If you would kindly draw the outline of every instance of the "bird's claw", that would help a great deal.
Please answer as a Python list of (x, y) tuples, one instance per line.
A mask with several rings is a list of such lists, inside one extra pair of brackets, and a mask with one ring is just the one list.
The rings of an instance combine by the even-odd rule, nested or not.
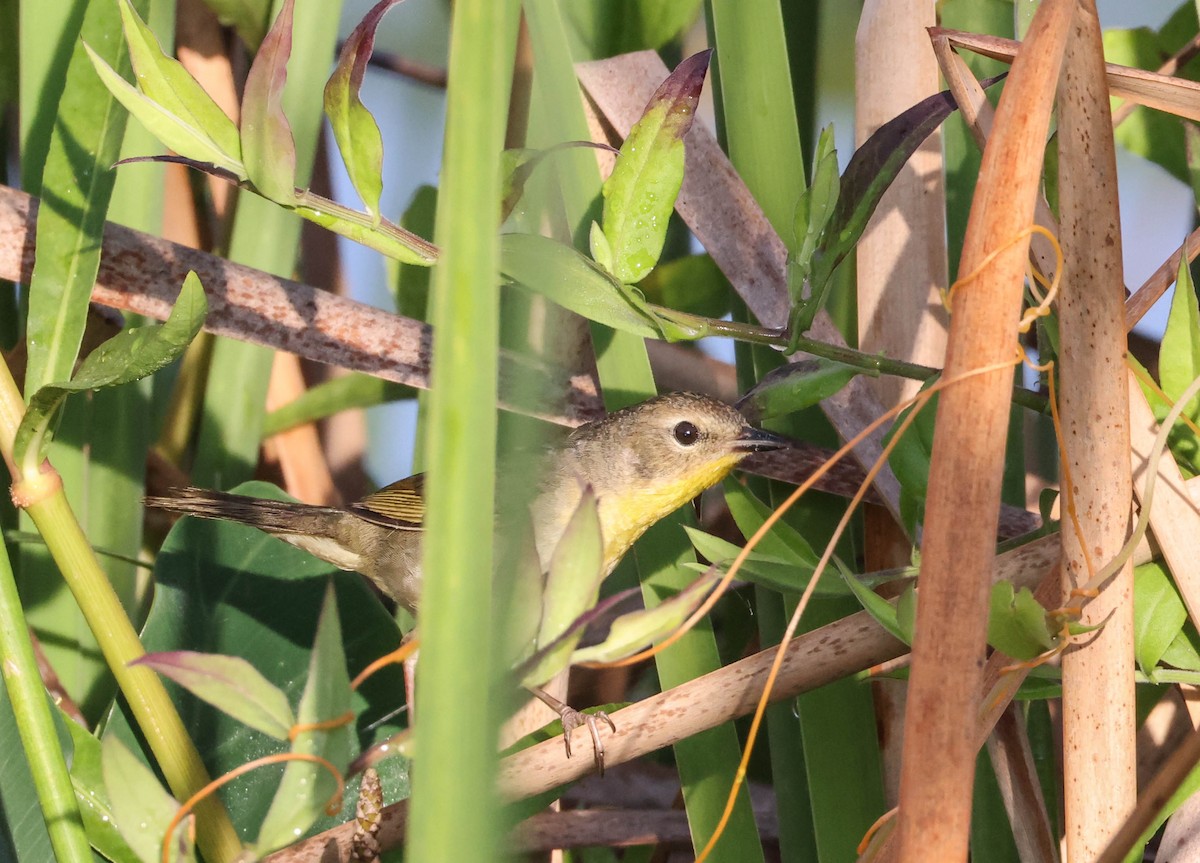
[(564, 742), (566, 754), (569, 759), (572, 755), (571, 744), (571, 735), (574, 729), (583, 725), (587, 727), (592, 739), (594, 754), (594, 762), (598, 771), (599, 775), (603, 776), (605, 767), (604, 759), (605, 751), (599, 728), (599, 721), (607, 723), (613, 733), (617, 732), (615, 724), (605, 711), (599, 710), (590, 714), (579, 711), (564, 705), (560, 712), (561, 719), (564, 731)]

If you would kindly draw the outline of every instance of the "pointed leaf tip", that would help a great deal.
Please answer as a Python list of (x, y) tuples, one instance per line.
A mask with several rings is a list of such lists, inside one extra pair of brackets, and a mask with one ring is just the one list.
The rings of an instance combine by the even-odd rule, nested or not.
[(665, 104), (670, 115), (677, 115), (688, 118), (674, 129), (678, 137), (682, 138), (691, 127), (691, 117), (695, 114), (713, 51), (710, 47), (680, 62), (651, 98), (647, 105), (646, 112), (658, 105)]

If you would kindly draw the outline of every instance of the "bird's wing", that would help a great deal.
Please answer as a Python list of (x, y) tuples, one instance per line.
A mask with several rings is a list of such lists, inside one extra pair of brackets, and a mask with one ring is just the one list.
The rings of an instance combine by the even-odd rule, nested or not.
[(405, 530), (422, 530), (424, 507), (423, 498), (424, 474), (417, 474), (391, 484), (357, 502), (351, 504), (346, 508), (358, 517), (382, 526)]

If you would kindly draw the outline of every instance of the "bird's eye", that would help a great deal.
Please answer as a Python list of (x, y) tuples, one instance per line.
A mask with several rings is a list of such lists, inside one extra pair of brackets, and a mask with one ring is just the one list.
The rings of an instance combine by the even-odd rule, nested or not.
[(692, 446), (699, 438), (699, 432), (696, 426), (692, 423), (688, 421), (681, 421), (674, 427), (673, 434), (677, 442), (684, 446)]

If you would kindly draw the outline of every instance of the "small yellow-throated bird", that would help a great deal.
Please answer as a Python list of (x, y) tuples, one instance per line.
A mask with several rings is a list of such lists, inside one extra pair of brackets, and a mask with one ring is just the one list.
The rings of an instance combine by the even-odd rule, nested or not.
[[(574, 429), (562, 444), (548, 450), (537, 469), (537, 487), (529, 505), (538, 558), (545, 569), (587, 486), (595, 493), (603, 548), (602, 569), (605, 577), (647, 528), (723, 479), (747, 454), (789, 446), (787, 439), (750, 426), (737, 410), (711, 397), (690, 393), (673, 393), (656, 397)], [(360, 572), (406, 609), (417, 612), (422, 578), (420, 544), (423, 516), (423, 476), (419, 474), (397, 482), (344, 508), (275, 501), (195, 488), (176, 489), (174, 497), (147, 497), (148, 505), (192, 516), (241, 522), (274, 535), (342, 569)], [(592, 721), (537, 690), (533, 691), (563, 715), (569, 756), (569, 730), (581, 720), (589, 723), (597, 749), (597, 764), (603, 769), (603, 751)]]
[[(574, 429), (563, 444), (548, 451), (540, 468), (539, 488), (531, 503), (531, 516), (539, 558), (546, 565), (587, 485), (597, 496), (605, 575), (612, 570), (645, 529), (720, 481), (748, 454), (788, 446), (786, 439), (750, 426), (736, 409), (707, 396), (690, 393), (673, 393), (653, 398)], [(145, 504), (191, 516), (242, 522), (274, 535), (339, 568), (362, 573), (399, 604), (416, 612), (422, 578), (420, 558), (424, 477), (420, 474), (399, 481), (343, 508), (276, 501), (195, 488), (177, 489), (171, 497), (148, 497)]]

